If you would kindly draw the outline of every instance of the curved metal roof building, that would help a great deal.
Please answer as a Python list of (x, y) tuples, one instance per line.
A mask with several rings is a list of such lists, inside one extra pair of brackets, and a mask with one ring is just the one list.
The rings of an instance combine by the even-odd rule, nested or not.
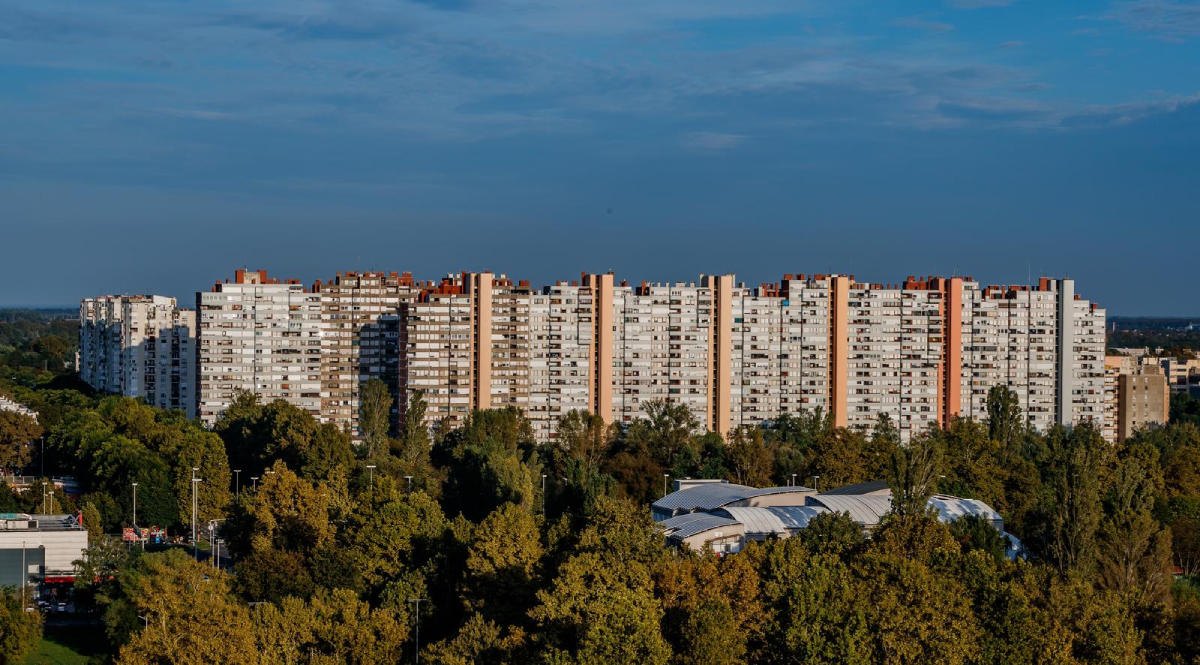
[(743, 524), (746, 536), (761, 538), (773, 535), (790, 535), (794, 532), (808, 527), (810, 520), (821, 514), (829, 512), (826, 508), (819, 506), (777, 506), (775, 507), (730, 507), (719, 510), (714, 514), (726, 516)]
[(656, 520), (661, 521), (675, 516), (699, 511), (709, 512), (737, 504), (751, 505), (754, 500), (784, 494), (798, 494), (796, 501), (803, 503), (803, 497), (816, 493), (813, 489), (801, 486), (783, 487), (756, 488), (730, 483), (714, 483), (695, 486), (669, 494), (653, 504), (652, 511)]

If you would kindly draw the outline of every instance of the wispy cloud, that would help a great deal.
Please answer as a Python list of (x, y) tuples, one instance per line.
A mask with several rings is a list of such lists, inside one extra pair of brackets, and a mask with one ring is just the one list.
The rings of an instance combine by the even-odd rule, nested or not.
[(1128, 2), (1117, 2), (1102, 18), (1118, 22), (1130, 29), (1151, 34), (1168, 41), (1183, 41), (1200, 36), (1200, 4), (1167, 0), (1136, 0)]
[(907, 17), (895, 20), (891, 23), (898, 27), (910, 28), (923, 31), (932, 34), (938, 34), (948, 32), (954, 30), (955, 26), (949, 23), (928, 20), (917, 17)]
[(747, 137), (743, 135), (714, 132), (695, 132), (682, 137), (681, 143), (685, 148), (713, 151), (721, 151), (734, 148), (743, 143)]
[(947, 0), (947, 4), (962, 9), (977, 9), (991, 7), (1002, 7), (1014, 4), (1018, 0)]

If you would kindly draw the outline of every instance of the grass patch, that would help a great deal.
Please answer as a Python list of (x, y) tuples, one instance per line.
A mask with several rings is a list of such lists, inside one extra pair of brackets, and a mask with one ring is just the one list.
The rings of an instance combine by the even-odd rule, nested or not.
[(106, 655), (108, 642), (101, 626), (47, 626), (44, 631), (43, 639), (38, 649), (31, 654), (26, 661), (26, 665), (87, 665), (94, 657)]

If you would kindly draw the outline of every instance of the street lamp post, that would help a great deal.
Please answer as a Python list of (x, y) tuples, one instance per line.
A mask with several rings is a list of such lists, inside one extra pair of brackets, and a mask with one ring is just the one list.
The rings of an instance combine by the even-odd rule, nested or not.
[(260, 478), (256, 476), (255, 477), (251, 477), (252, 483), (252, 490), (256, 491), (256, 487), (257, 481)]
[(541, 488), (542, 495), (541, 498), (542, 502), (541, 511), (544, 517), (546, 513), (546, 482), (547, 474), (541, 474), (542, 487)]
[(240, 469), (234, 469), (235, 477), (235, 500), (240, 499)]
[(791, 482), (792, 486), (796, 486), (796, 478), (798, 474), (796, 473), (792, 473), (791, 476)]
[[(138, 485), (137, 481), (132, 483), (133, 498), (132, 523), (139, 541), (142, 540), (140, 528), (138, 528), (137, 521), (137, 489)], [(142, 544), (144, 550), (144, 540)]]
[(193, 468), (192, 489), (192, 530), (193, 550), (194, 560), (198, 561), (197, 516), (198, 507), (197, 490), (197, 483), (203, 480), (195, 477), (195, 473), (199, 469), (196, 467)]
[(419, 665), (419, 623), (420, 615), (419, 613), (420, 603), (427, 599), (419, 598), (410, 598), (409, 601), (415, 603), (416, 607), (415, 636), (415, 663)]
[(670, 473), (664, 473), (663, 476), (664, 480), (663, 481), (663, 497), (667, 496), (668, 482), (670, 477)]
[(42, 483), (43, 491), (43, 509), (42, 514), (45, 515), (47, 514), (47, 510), (46, 499), (47, 484), (44, 480)]
[(373, 495), (374, 491), (373, 476), (373, 472), (377, 465), (365, 465), (369, 472), (370, 484), (370, 495), (372, 506), (373, 504)]
[(821, 475), (814, 475), (812, 476), (813, 480), (813, 489), (818, 489), (818, 483), (820, 476)]
[(407, 496), (411, 496), (412, 485), (413, 475), (407, 475), (403, 477), (407, 480)]
[(49, 514), (53, 514), (53, 497), (54, 489), (48, 490), (49, 506)]

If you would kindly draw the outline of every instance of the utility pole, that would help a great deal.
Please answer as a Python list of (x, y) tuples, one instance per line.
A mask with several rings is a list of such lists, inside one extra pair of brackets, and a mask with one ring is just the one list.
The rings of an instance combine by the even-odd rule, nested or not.
[(415, 663), (419, 665), (419, 626), (420, 612), (419, 614), (420, 603), (427, 599), (419, 598), (411, 599), (408, 601), (416, 604), (415, 640)]

